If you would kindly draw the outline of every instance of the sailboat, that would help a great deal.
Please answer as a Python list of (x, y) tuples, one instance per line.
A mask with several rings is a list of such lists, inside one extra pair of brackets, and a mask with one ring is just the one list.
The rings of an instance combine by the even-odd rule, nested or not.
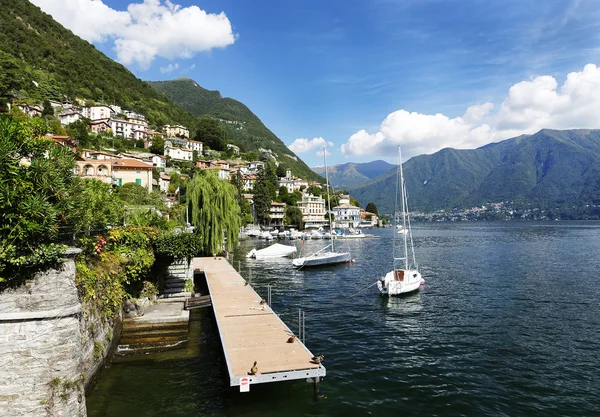
[[(418, 268), (415, 256), (409, 215), (408, 212), (408, 202), (405, 182), (403, 176), (401, 149), (398, 147), (398, 156), (399, 160), (398, 164), (396, 196), (395, 201), (395, 213), (394, 217), (400, 236), (394, 233), (393, 238), (393, 269), (377, 282), (378, 287), (382, 294), (389, 295), (397, 295), (409, 293), (417, 291), (424, 282)], [(401, 213), (398, 212), (398, 189), (400, 189), (401, 204), (400, 205)]]
[[(349, 252), (336, 252), (334, 247), (336, 239), (332, 238), (331, 243), (317, 252), (307, 256), (297, 258), (292, 261), (293, 265), (298, 268), (318, 266), (352, 262), (353, 260)], [(325, 167), (328, 209), (328, 214), (331, 212), (329, 191), (328, 172), (325, 148), (323, 150)], [(331, 215), (329, 215), (329, 231), (333, 230), (331, 219)]]

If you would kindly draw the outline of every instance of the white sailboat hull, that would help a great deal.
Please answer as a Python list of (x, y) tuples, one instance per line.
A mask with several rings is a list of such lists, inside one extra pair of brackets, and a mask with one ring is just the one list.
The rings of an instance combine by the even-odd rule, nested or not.
[(381, 293), (387, 295), (396, 295), (407, 294), (418, 290), (425, 283), (417, 269), (407, 270), (401, 270), (394, 270), (387, 273), (386, 276), (381, 279), (376, 283)]
[(281, 244), (276, 243), (268, 247), (260, 250), (253, 249), (245, 256), (249, 258), (262, 259), (278, 258), (288, 256), (296, 252), (297, 248), (294, 246), (281, 245)]
[(325, 265), (330, 265), (334, 264), (351, 262), (352, 260), (350, 253), (346, 252), (321, 252), (305, 257), (293, 259), (293, 266), (298, 267), (307, 267)]

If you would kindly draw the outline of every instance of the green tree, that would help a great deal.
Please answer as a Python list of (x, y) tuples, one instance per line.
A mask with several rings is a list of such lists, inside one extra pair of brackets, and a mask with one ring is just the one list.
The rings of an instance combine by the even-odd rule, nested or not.
[(66, 130), (71, 139), (76, 141), (78, 148), (85, 148), (89, 147), (91, 143), (91, 139), (88, 131), (89, 119), (83, 118), (72, 123), (67, 126)]
[(107, 226), (112, 226), (121, 224), (123, 216), (123, 203), (113, 195), (111, 186), (98, 180), (87, 179), (80, 182), (75, 196), (74, 213), (74, 219), (76, 230), (96, 234), (106, 230)]
[(168, 191), (171, 194), (176, 192), (180, 187), (182, 180), (181, 181), (181, 176), (178, 172), (174, 171), (170, 173), (170, 179)]
[(49, 116), (54, 116), (54, 110), (49, 100), (45, 99), (43, 103), (42, 117)]
[(271, 194), (269, 188), (270, 183), (267, 180), (264, 169), (259, 169), (253, 189), (254, 213), (259, 224), (265, 224), (268, 222), (270, 209), (272, 200)]
[(306, 192), (315, 196), (321, 196), (322, 194), (322, 189), (316, 186), (315, 186), (312, 185), (307, 188)]
[(371, 202), (369, 203), (368, 203), (365, 209), (366, 211), (374, 214), (378, 216), (378, 211), (376, 206), (375, 203)]
[(47, 123), (49, 132), (51, 132), (56, 135), (60, 135), (62, 136), (66, 135), (66, 131), (59, 121), (56, 117), (51, 116), (46, 118)]
[(283, 185), (279, 187), (278, 194), (278, 201), (282, 202), (286, 202), (285, 201), (289, 193), (287, 187), (284, 185)]
[(23, 72), (18, 62), (4, 51), (0, 51), (0, 112), (5, 112), (7, 109), (7, 104), (24, 85), (25, 81)]
[(191, 224), (196, 228), (195, 233), (200, 233), (203, 252), (207, 254), (220, 253), (225, 243), (228, 250), (232, 250), (237, 241), (241, 224), (240, 208), (237, 202), (237, 191), (234, 186), (227, 182), (218, 179), (214, 173), (204, 171), (200, 171), (188, 183), (186, 200), (189, 210)]
[(57, 261), (60, 250), (56, 243), (70, 240), (73, 233), (77, 231), (75, 204), (78, 192), (79, 178), (74, 175), (75, 162), (74, 155), (70, 150), (44, 138), (46, 126), (44, 120), (37, 118), (20, 123), (9, 117), (0, 117), (0, 282), (16, 279), (24, 268), (47, 265), (50, 261)]
[(149, 151), (154, 154), (159, 155), (164, 155), (164, 152), (165, 142), (163, 138), (159, 136), (155, 136), (152, 140), (152, 144), (149, 148)]
[(218, 120), (211, 118), (204, 117), (199, 120), (196, 129), (196, 133), (195, 140), (200, 141), (207, 145), (213, 150), (222, 151), (226, 149), (227, 137), (226, 131)]
[(281, 163), (277, 166), (276, 173), (277, 177), (281, 178), (286, 176), (286, 167), (282, 164)]
[(297, 207), (293, 206), (286, 206), (286, 214), (284, 220), (287, 225), (291, 225), (296, 226), (299, 230), (302, 229), (302, 214), (301, 210)]

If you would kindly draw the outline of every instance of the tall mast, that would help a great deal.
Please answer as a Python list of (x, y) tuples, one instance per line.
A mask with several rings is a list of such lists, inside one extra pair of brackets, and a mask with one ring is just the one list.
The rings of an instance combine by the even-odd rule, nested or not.
[(327, 148), (323, 147), (324, 163), (325, 167), (326, 179), (327, 197), (328, 205), (328, 210), (327, 215), (328, 213), (330, 231), (331, 239), (332, 252), (334, 252), (334, 237), (332, 233), (333, 232), (332, 225), (331, 217), (330, 196), (329, 189), (328, 174), (328, 170), (326, 156), (326, 149)]
[(399, 155), (399, 163), (400, 181), (402, 204), (402, 211), (403, 249), (404, 253), (405, 269), (409, 269), (408, 258), (408, 244), (407, 246), (408, 231), (406, 222), (406, 218), (407, 214), (405, 185), (403, 177), (402, 158), (400, 145), (398, 149)]

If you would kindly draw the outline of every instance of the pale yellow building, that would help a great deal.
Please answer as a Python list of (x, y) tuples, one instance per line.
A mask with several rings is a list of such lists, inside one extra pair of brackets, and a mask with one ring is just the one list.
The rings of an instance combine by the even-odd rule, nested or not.
[(325, 201), (322, 197), (304, 193), (301, 200), (297, 202), (297, 206), (302, 213), (302, 219), (305, 228), (318, 228), (328, 224), (328, 223), (325, 217), (326, 212), (325, 207)]
[(189, 131), (186, 127), (179, 125), (164, 125), (163, 130), (165, 133), (166, 137), (171, 138), (178, 136), (181, 137), (189, 138)]

